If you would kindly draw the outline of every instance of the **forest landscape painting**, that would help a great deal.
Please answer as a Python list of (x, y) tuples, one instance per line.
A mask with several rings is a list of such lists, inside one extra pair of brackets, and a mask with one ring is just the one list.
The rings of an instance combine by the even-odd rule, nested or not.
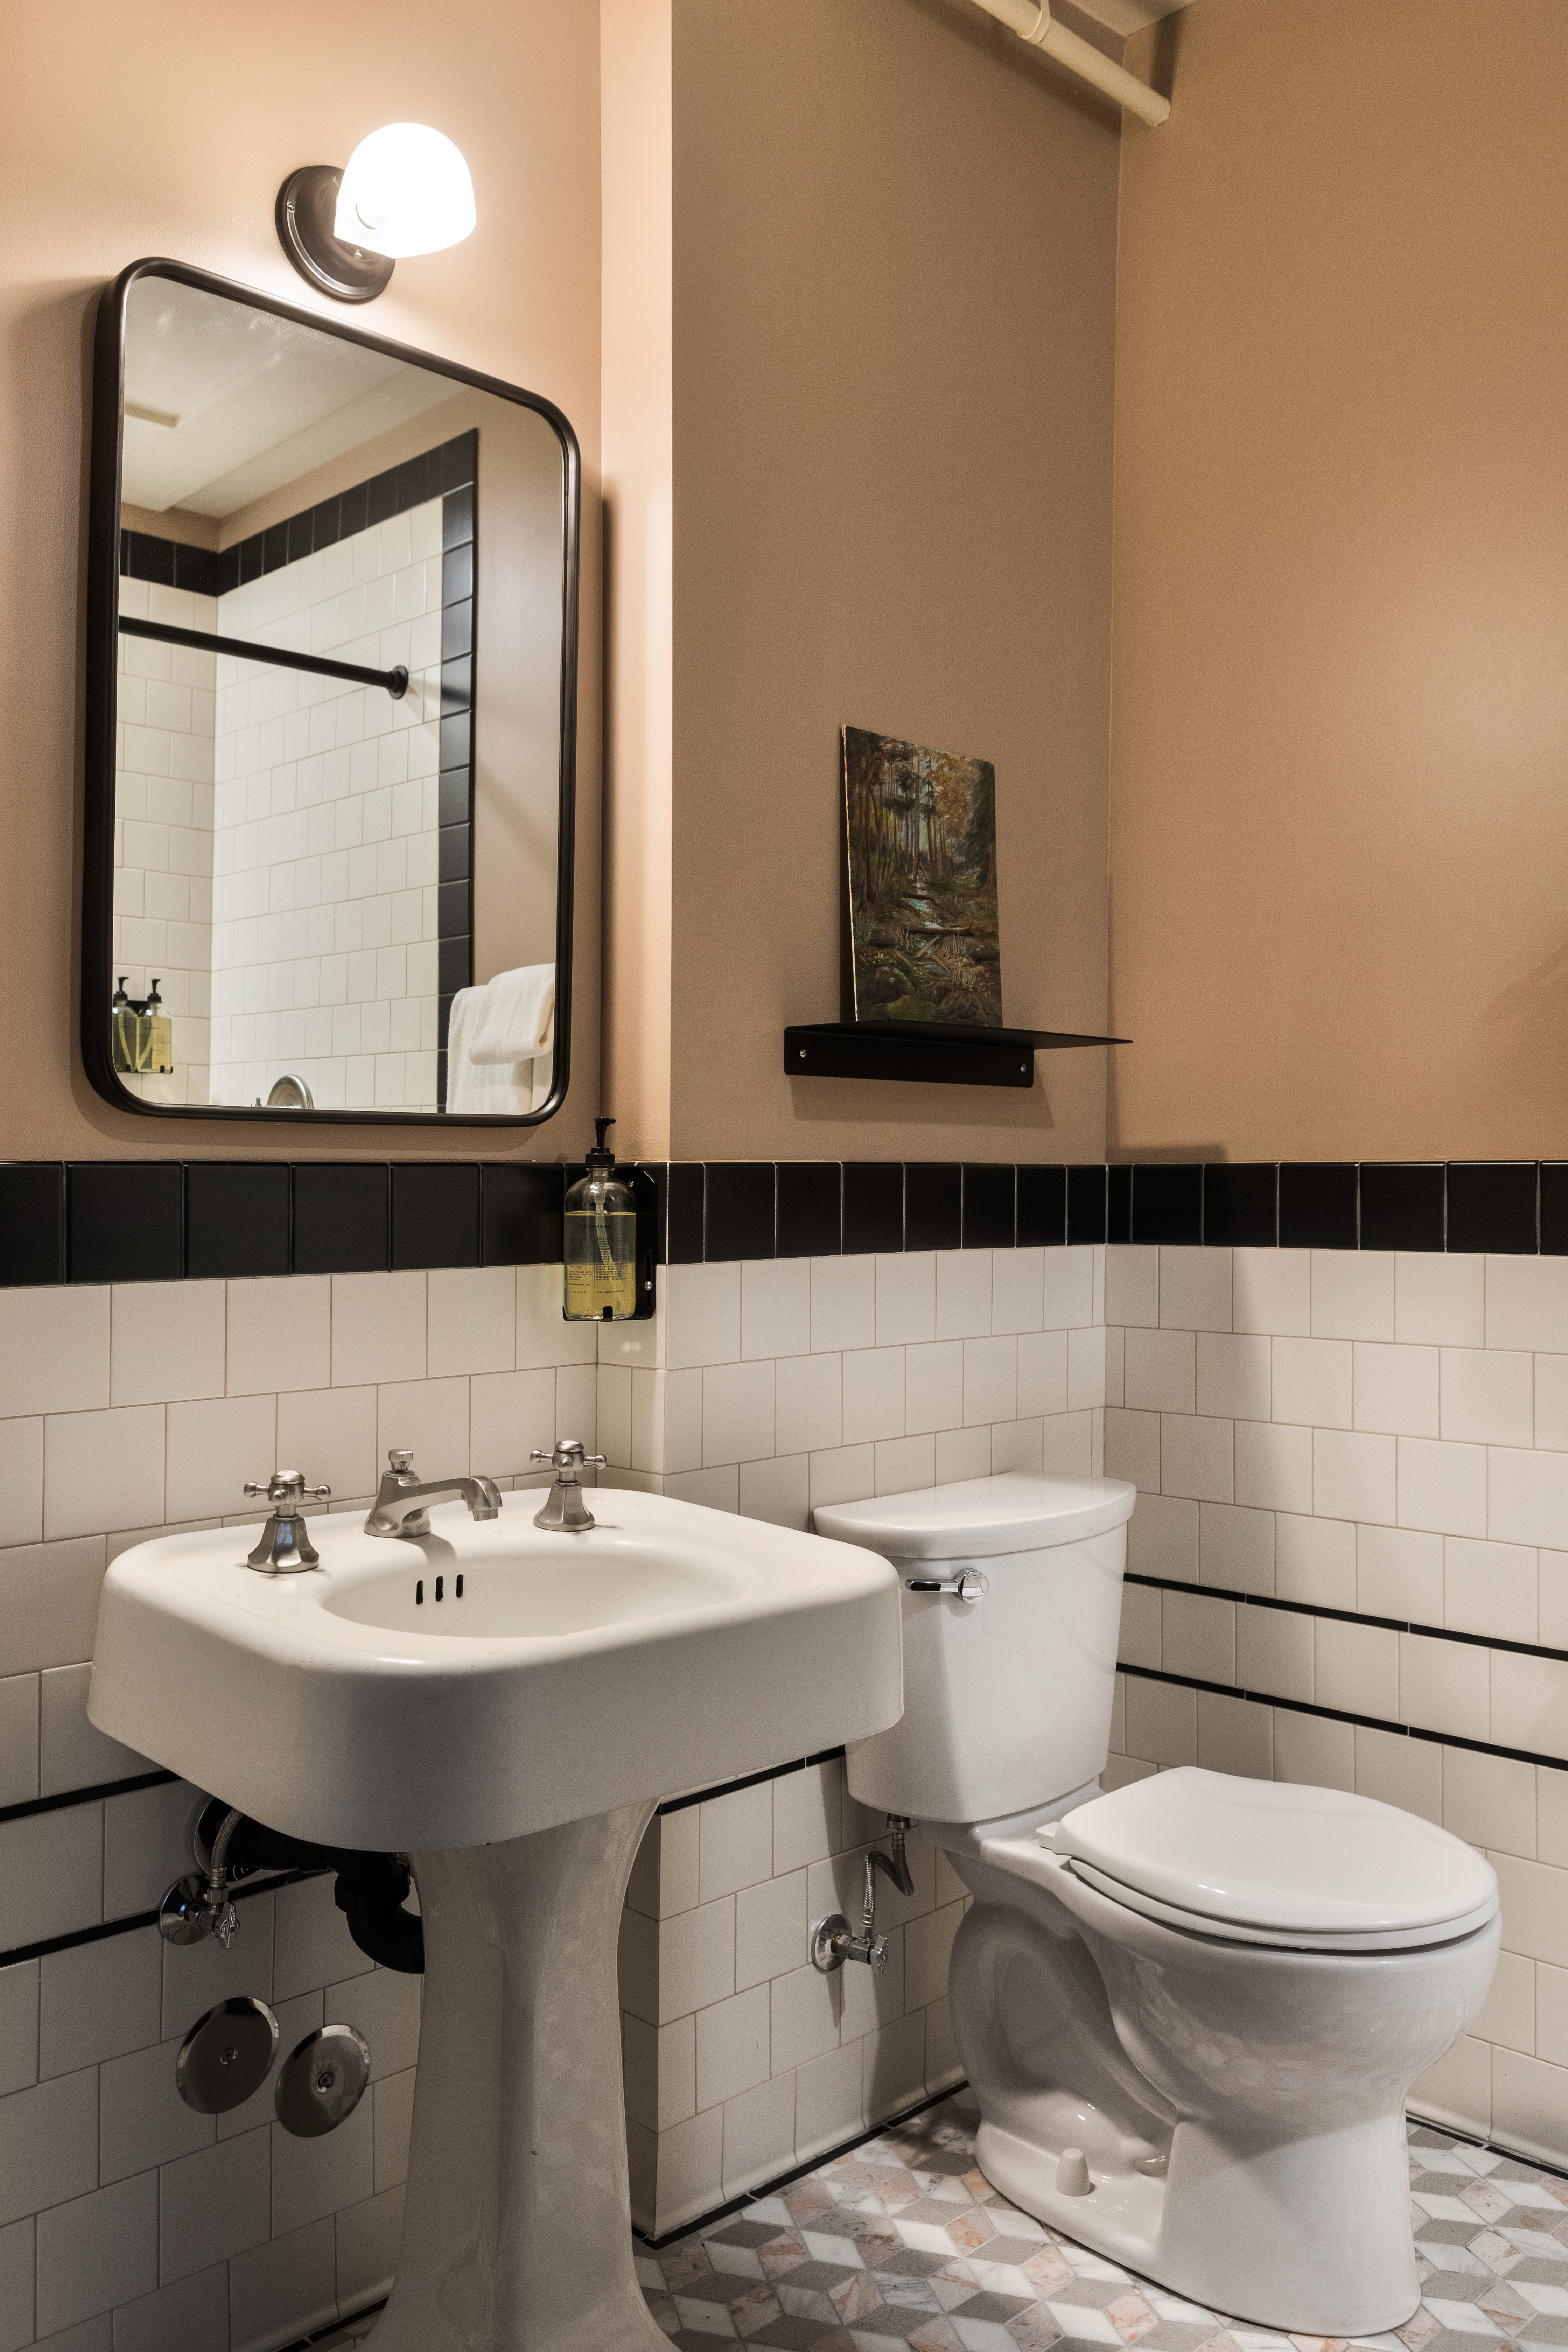
[(997, 1026), (1002, 1024), (994, 766), (989, 762), (845, 727), (843, 751), (856, 1022), (897, 1021)]

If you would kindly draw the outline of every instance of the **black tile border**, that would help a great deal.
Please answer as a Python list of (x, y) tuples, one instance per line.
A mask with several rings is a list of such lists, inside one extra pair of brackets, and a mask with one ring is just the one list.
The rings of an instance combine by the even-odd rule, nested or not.
[[(1419, 1163), (1038, 1163), (763, 1160), (627, 1162), (652, 1184), (658, 1263), (1132, 1242), (1141, 1245), (1300, 1247), (1568, 1255), (1568, 1161)], [(0, 1287), (560, 1262), (562, 1198), (578, 1166), (553, 1161), (238, 1160), (0, 1161)]]

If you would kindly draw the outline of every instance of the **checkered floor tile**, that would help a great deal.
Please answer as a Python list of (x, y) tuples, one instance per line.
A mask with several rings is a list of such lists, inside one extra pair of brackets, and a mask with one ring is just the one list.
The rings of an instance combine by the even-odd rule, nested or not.
[[(1346, 2352), (1338, 2342), (1272, 2335), (1199, 2309), (1104, 2260), (1007, 2206), (973, 2168), (973, 2112), (950, 2101), (654, 2255), (639, 2248), (637, 2265), (650, 2308), (679, 2352), (720, 2352), (724, 2344), (779, 2347), (779, 2352), (885, 2352), (900, 2343), (917, 2352), (1034, 2352), (1135, 2345), (1152, 2352)], [(1425, 2300), (1412, 2320), (1394, 2335), (1358, 2340), (1370, 2352), (1485, 2352), (1500, 2338), (1521, 2347), (1568, 2347), (1568, 2182), (1415, 2126), (1409, 2129), (1413, 2220)]]

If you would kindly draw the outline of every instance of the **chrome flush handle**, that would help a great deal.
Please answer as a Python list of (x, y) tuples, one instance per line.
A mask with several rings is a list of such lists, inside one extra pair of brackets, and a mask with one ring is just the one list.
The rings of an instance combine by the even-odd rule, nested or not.
[(267, 1482), (247, 1482), (242, 1491), (248, 1497), (266, 1497), (272, 1507), (258, 1544), (247, 1556), (247, 1563), (258, 1572), (276, 1573), (317, 1567), (320, 1556), (309, 1539), (302, 1507), (304, 1500), (327, 1499), (331, 1491), (329, 1486), (307, 1486), (300, 1471), (275, 1469)]

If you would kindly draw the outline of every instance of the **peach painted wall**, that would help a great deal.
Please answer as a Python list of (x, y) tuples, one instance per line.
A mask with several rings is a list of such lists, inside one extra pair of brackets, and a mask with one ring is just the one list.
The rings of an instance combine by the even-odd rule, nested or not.
[(1568, 9), (1547, 0), (1199, 0), (1130, 46), (1129, 65), (1171, 78), (1175, 110), (1163, 130), (1128, 126), (1122, 161), (1116, 463), (1116, 637), (1111, 823), (1113, 1023), (1137, 1041), (1115, 1059), (1110, 1126), (1113, 1156), (1400, 1157), (1568, 1155), (1568, 312), (1561, 290), (1568, 182), (1559, 95), (1568, 79)]
[[(0, 99), (0, 199), (10, 260), (0, 299), (0, 641), (26, 691), (14, 694), (0, 752), (0, 862), (7, 899), (0, 938), (0, 988), (13, 1034), (0, 1141), (4, 1157), (543, 1156), (582, 1150), (596, 1099), (599, 1022), (599, 27), (578, 0), (466, 0), (437, 20), (411, 0), (387, 0), (373, 17), (281, 0), (267, 15), (168, 0), (149, 14), (89, 0), (11, 0)], [(77, 1046), (81, 761), (81, 631), (88, 455), (87, 371), (98, 290), (130, 260), (153, 253), (174, 257), (545, 393), (574, 422), (584, 456), (576, 962), (573, 1093), (563, 1117), (510, 1146), (475, 1129), (300, 1128), (133, 1118), (100, 1100), (82, 1076)], [(480, 226), (453, 252), (399, 263), (391, 289), (366, 314), (316, 299), (283, 258), (271, 222), (277, 185), (300, 162), (342, 159), (369, 129), (416, 112), (456, 139), (474, 172)]]
[(1105, 1016), (1110, 488), (1118, 121), (978, 12), (945, 0), (673, 0), (674, 437), (673, 893), (670, 1149), (679, 1156), (1079, 1158), (1103, 1153), (1104, 1050), (1042, 1056), (1032, 1092), (789, 1079), (783, 1071), (783, 1024), (839, 1018), (840, 726), (847, 722), (992, 759), (997, 764), (1005, 1007), (1017, 1024), (1099, 1031)]

